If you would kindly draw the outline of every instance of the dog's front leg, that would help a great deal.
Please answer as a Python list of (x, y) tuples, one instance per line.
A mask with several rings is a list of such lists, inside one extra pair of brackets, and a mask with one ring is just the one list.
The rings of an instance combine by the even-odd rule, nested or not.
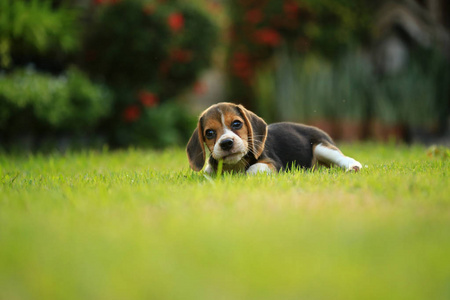
[(260, 173), (261, 173), (269, 174), (277, 172), (273, 164), (269, 162), (259, 162), (252, 165), (247, 169), (246, 173), (252, 175), (254, 175)]
[(213, 168), (210, 164), (209, 161), (208, 161), (205, 168), (204, 167), (204, 172), (208, 174), (209, 175), (210, 175), (214, 173), (214, 169)]

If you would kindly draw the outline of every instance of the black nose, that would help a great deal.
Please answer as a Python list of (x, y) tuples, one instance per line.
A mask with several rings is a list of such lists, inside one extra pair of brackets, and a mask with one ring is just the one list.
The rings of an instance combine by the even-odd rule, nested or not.
[(224, 150), (226, 151), (231, 149), (232, 148), (234, 143), (233, 139), (226, 139), (220, 142), (220, 147)]

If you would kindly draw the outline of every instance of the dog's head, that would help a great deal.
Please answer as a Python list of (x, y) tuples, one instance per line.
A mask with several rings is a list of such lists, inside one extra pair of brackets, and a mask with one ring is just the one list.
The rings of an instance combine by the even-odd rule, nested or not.
[(191, 168), (196, 171), (200, 171), (204, 166), (206, 157), (205, 144), (213, 159), (218, 160), (223, 159), (224, 164), (233, 165), (241, 161), (248, 154), (252, 154), (257, 160), (263, 151), (267, 133), (267, 125), (264, 120), (242, 106), (230, 103), (220, 103), (210, 107), (201, 114), (197, 126), (188, 142), (186, 150)]

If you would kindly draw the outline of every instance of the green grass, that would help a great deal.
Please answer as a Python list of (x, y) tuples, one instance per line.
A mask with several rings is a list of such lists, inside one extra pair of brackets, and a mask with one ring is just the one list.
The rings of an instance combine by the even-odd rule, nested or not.
[(183, 149), (176, 149), (160, 152), (141, 150), (69, 153), (64, 155), (14, 155), (0, 154), (0, 299), (369, 299), (450, 299), (450, 159), (437, 155), (428, 156), (426, 148), (419, 146), (412, 147), (366, 143), (341, 147), (346, 154), (360, 160), (365, 167), (359, 174), (345, 173), (337, 169), (320, 169), (314, 172), (300, 171), (271, 176), (259, 175), (254, 177), (225, 175), (211, 182), (201, 175), (190, 171)]

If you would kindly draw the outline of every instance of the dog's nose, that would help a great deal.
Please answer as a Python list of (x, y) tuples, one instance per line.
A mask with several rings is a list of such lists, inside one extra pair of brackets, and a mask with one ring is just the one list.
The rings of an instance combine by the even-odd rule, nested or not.
[(226, 139), (220, 142), (220, 146), (222, 149), (222, 150), (226, 151), (231, 149), (232, 148), (234, 143), (233, 139)]

